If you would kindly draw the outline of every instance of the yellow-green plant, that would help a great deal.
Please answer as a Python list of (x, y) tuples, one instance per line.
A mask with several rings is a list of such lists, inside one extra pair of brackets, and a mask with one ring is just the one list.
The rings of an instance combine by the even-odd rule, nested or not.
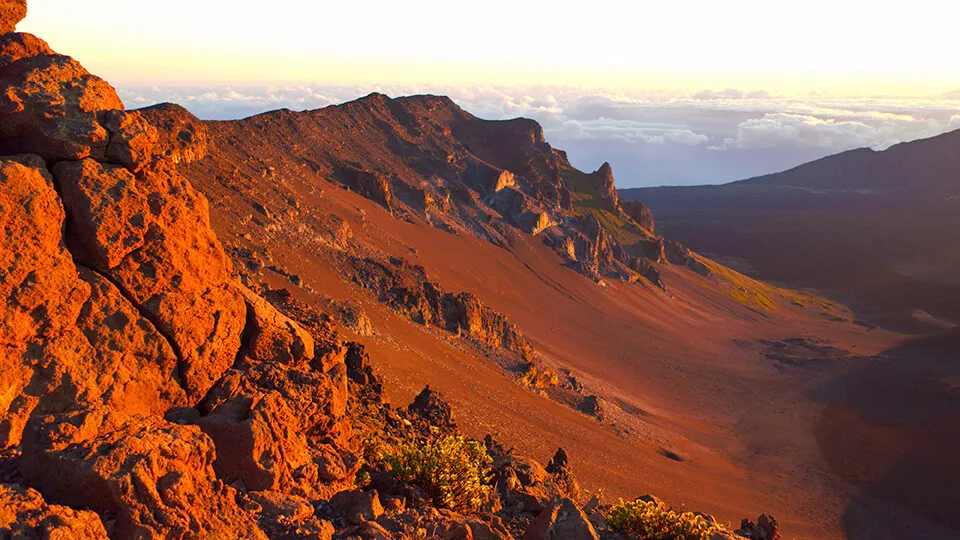
[(406, 443), (398, 447), (395, 452), (386, 458), (392, 468), (393, 475), (400, 480), (418, 485), (428, 492), (437, 506), (453, 509), (477, 509), (485, 500), (490, 488), (490, 474), (492, 460), (482, 443), (468, 440), (461, 436), (449, 436), (424, 443)]
[(606, 512), (605, 518), (608, 525), (615, 530), (634, 535), (644, 540), (707, 540), (714, 534), (724, 530), (721, 526), (691, 512), (675, 512), (662, 503), (639, 500), (628, 502), (620, 501)]

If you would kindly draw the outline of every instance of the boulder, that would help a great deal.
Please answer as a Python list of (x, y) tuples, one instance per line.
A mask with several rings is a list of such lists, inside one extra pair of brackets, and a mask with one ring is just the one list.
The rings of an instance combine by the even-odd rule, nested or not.
[(761, 514), (758, 518), (756, 524), (746, 518), (742, 520), (740, 529), (735, 531), (738, 536), (754, 540), (780, 540), (781, 536), (779, 523), (774, 517), (767, 514)]
[(637, 201), (621, 201), (621, 207), (624, 212), (639, 225), (652, 234), (655, 229), (655, 222), (653, 212), (641, 202)]
[(62, 191), (72, 226), (67, 229), (75, 242), (89, 258), (92, 265), (120, 289), (171, 343), (180, 360), (182, 381), (192, 401), (197, 402), (233, 363), (240, 348), (240, 337), (246, 323), (246, 307), (243, 297), (233, 285), (229, 261), (210, 226), (207, 201), (166, 161), (156, 161), (132, 177), (120, 167), (85, 160), (79, 163), (60, 163), (54, 169), (55, 178)]
[(578, 406), (580, 411), (601, 421), (605, 418), (605, 401), (601, 398), (595, 395), (588, 395), (583, 398)]
[(347, 522), (357, 525), (370, 521), (374, 521), (382, 515), (384, 510), (380, 502), (378, 492), (374, 490), (364, 491), (354, 490), (339, 492), (330, 499), (330, 503), (334, 510), (344, 517)]
[(298, 496), (269, 491), (247, 493), (244, 497), (243, 508), (252, 510), (257, 516), (258, 526), (271, 538), (322, 540), (330, 540), (334, 533), (334, 527), (330, 522), (316, 517), (314, 508), (310, 501)]
[(430, 389), (429, 384), (418, 394), (414, 400), (408, 407), (408, 412), (412, 415), (422, 418), (425, 422), (432, 426), (448, 431), (456, 429), (456, 424), (452, 409), (446, 401), (436, 392)]
[(577, 505), (572, 500), (564, 498), (556, 502), (549, 508), (541, 513), (528, 527), (522, 538), (526, 540), (597, 540), (598, 536), (593, 526), (587, 517)]
[(245, 352), (254, 359), (265, 361), (273, 361), (291, 364), (298, 364), (311, 361), (314, 357), (314, 338), (298, 324), (276, 310), (271, 304), (242, 285), (235, 286), (247, 304), (247, 320)]
[(26, 0), (0, 0), (0, 34), (10, 32), (14, 32), (18, 23), (26, 17), (27, 13), (27, 5)]
[(197, 420), (196, 425), (214, 441), (217, 451), (213, 467), (218, 477), (229, 483), (240, 480), (247, 489), (308, 493), (317, 484), (318, 472), (305, 439), (286, 401), (276, 391), (257, 398), (240, 396), (225, 402), (216, 408), (213, 413)]
[(32, 489), (10, 484), (0, 484), (0, 537), (27, 540), (82, 538), (92, 540), (107, 540), (107, 533), (98, 515), (89, 510), (76, 510), (68, 507), (47, 504), (39, 492)]
[[(346, 408), (346, 368), (341, 364), (339, 369), (327, 374), (306, 368), (299, 369), (281, 363), (252, 361), (248, 359), (225, 373), (199, 405), (201, 412), (209, 414), (225, 403), (237, 397), (254, 396), (275, 392), (285, 400), (293, 417), (292, 422), (303, 433), (311, 444), (326, 437), (328, 433), (344, 419)], [(339, 426), (344, 429), (349, 428), (349, 421), (346, 426)]]
[(215, 453), (212, 441), (196, 427), (175, 425), (153, 418), (141, 418), (111, 432), (98, 431), (99, 426), (93, 426), (94, 438), (68, 445), (49, 442), (56, 436), (44, 422), (31, 420), (25, 433), (20, 468), (25, 478), (55, 502), (116, 516), (114, 537), (154, 539), (174, 537), (199, 537), (266, 538), (249, 517), (235, 502), (235, 491), (216, 478), (213, 468)]
[(13, 32), (0, 35), (0, 75), (5, 70), (7, 66), (17, 61), (27, 58), (46, 55), (51, 55), (55, 54), (54, 52), (45, 41), (31, 34), (25, 33), (14, 33)]
[[(64, 212), (42, 164), (30, 168), (14, 161), (1, 161), (0, 166), (0, 227), (6, 238), (17, 238), (18, 250), (0, 250), (0, 296), (8, 307), (0, 315), (0, 342), (4, 343), (0, 380), (7, 390), (0, 399), (0, 447), (16, 445), (30, 414), (44, 415), (64, 413), (85, 416), (87, 410), (97, 410), (106, 429), (134, 414), (162, 414), (166, 409), (185, 403), (185, 395), (179, 384), (177, 358), (168, 341), (109, 281), (89, 269), (75, 266), (62, 238)], [(33, 158), (19, 158), (29, 164)]]
[(79, 63), (68, 57), (51, 53), (22, 59), (6, 66), (0, 72), (0, 154), (35, 153), (47, 161), (76, 160), (90, 157), (100, 160), (105, 159), (110, 134), (99, 121), (103, 112), (123, 109), (123, 105), (113, 87), (98, 77), (91, 75)]
[(207, 129), (202, 121), (181, 106), (169, 103), (163, 103), (135, 111), (158, 130), (158, 141), (154, 151), (160, 156), (166, 157), (176, 164), (186, 164), (198, 161), (206, 156), (208, 145)]
[(122, 165), (135, 173), (152, 160), (158, 139), (158, 131), (142, 117), (139, 113), (115, 110), (104, 113), (103, 124), (111, 136), (106, 150), (105, 157), (106, 161)]

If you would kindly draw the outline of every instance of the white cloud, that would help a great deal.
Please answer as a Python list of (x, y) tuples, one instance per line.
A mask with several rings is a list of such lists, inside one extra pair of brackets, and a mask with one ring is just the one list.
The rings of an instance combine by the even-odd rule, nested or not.
[(946, 129), (947, 131), (951, 131), (960, 129), (960, 115), (955, 115), (950, 118), (947, 124)]
[(877, 114), (870, 112), (860, 115), (843, 115), (839, 118), (806, 114), (780, 113), (768, 113), (759, 118), (747, 120), (739, 124), (736, 139), (736, 148), (767, 148), (788, 146), (813, 147), (841, 150), (859, 147), (886, 148), (901, 141), (934, 136), (949, 128), (949, 124), (927, 119), (917, 119), (911, 116)]

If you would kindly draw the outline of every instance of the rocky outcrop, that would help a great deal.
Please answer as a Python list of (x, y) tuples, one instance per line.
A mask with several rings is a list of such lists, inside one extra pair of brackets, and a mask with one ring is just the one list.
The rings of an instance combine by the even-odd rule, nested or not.
[(588, 175), (587, 178), (596, 189), (597, 195), (605, 209), (612, 211), (617, 211), (619, 204), (619, 198), (616, 189), (611, 165), (605, 161), (598, 170)]
[(476, 340), (483, 344), (504, 349), (516, 353), (524, 360), (533, 360), (536, 352), (516, 326), (511, 323), (506, 317), (484, 305), (475, 295), (466, 292), (457, 294), (447, 293), (436, 283), (430, 281), (422, 267), (412, 265), (402, 258), (395, 257), (385, 262), (369, 258), (352, 258), (353, 282), (376, 293), (381, 301), (420, 324), (433, 325)]
[(623, 212), (643, 228), (652, 233), (655, 231), (655, 221), (653, 213), (648, 207), (641, 202), (637, 201), (621, 201), (620, 204)]
[(27, 7), (26, 0), (0, 0), (0, 34), (14, 32), (17, 24), (27, 16)]
[(39, 492), (33, 489), (7, 484), (0, 484), (0, 537), (28, 540), (81, 538), (92, 540), (107, 540), (107, 533), (98, 515), (92, 511), (78, 510), (63, 506), (47, 504)]
[(20, 60), (27, 58), (51, 55), (55, 54), (46, 42), (32, 34), (12, 32), (0, 35), (0, 70), (4, 70), (11, 64)]
[(163, 103), (135, 111), (150, 124), (157, 128), (158, 136), (155, 151), (158, 155), (169, 159), (176, 164), (188, 164), (199, 160), (206, 156), (208, 143), (207, 130), (205, 124), (187, 110), (177, 104)]
[(432, 390), (427, 386), (417, 395), (415, 399), (408, 407), (408, 412), (412, 415), (418, 417), (428, 425), (437, 427), (446, 432), (453, 431), (457, 427), (451, 407), (437, 392)]
[[(54, 54), (44, 42), (26, 34), (5, 34), (0, 43), (0, 152), (35, 152), (0, 159), (0, 228), (9, 246), (0, 250), (0, 295), (6, 306), (0, 318), (0, 448), (19, 447), (14, 459), (23, 481), (43, 494), (18, 488), (0, 488), (0, 525), (16, 535), (134, 538), (205, 537), (264, 538), (258, 522), (269, 519), (273, 508), (254, 512), (239, 508), (233, 482), (241, 488), (311, 494), (314, 498), (355, 472), (357, 441), (346, 415), (348, 386), (344, 347), (322, 347), (300, 326), (234, 280), (228, 259), (209, 225), (207, 202), (173, 166), (203, 154), (190, 130), (191, 121), (159, 109), (145, 114), (124, 111), (112, 88), (67, 57)], [(154, 116), (181, 127), (176, 137), (159, 133), (147, 118)], [(332, 532), (317, 522), (304, 523), (305, 530)]]
[(576, 503), (569, 499), (561, 499), (539, 514), (523, 535), (523, 540), (598, 540), (598, 535), (590, 521)]
[(755, 523), (746, 518), (742, 520), (740, 529), (735, 531), (738, 536), (754, 540), (780, 540), (781, 536), (779, 523), (774, 517), (767, 514), (761, 514)]
[(88, 160), (58, 163), (53, 169), (55, 179), (63, 194), (71, 225), (69, 232), (92, 266), (112, 281), (170, 341), (179, 358), (182, 381), (192, 399), (198, 400), (233, 362), (240, 347), (240, 335), (247, 321), (243, 296), (231, 285), (230, 264), (210, 226), (206, 200), (166, 161), (155, 162), (134, 175), (123, 167)]
[(56, 441), (55, 436), (41, 421), (30, 431), (31, 437), (25, 439), (21, 468), (25, 477), (52, 500), (75, 507), (92, 509), (102, 514), (117, 516), (113, 535), (120, 538), (165, 538), (172, 534), (201, 536), (206, 535), (254, 538), (264, 538), (251, 519), (235, 504), (235, 491), (217, 479), (212, 466), (215, 453), (212, 441), (196, 427), (172, 425), (157, 419), (144, 419), (99, 435), (96, 423), (85, 426), (94, 437), (68, 445)]
[(687, 248), (679, 242), (667, 240), (664, 243), (664, 252), (666, 260), (671, 264), (687, 267), (703, 277), (709, 277), (711, 273), (708, 267), (702, 262)]
[(528, 234), (537, 235), (554, 224), (549, 215), (533, 198), (528, 196), (516, 187), (503, 187), (486, 201), (488, 205), (499, 213), (510, 223)]
[[(5, 160), (0, 167), (0, 203), (4, 207), (3, 228), (7, 239), (17, 238), (20, 250), (2, 250), (8, 256), (1, 258), (0, 293), (8, 300), (0, 323), (5, 369), (0, 377), (9, 389), (0, 405), (4, 413), (0, 428), (4, 447), (17, 444), (29, 414), (63, 413), (66, 409), (80, 412), (89, 407), (106, 419), (105, 426), (129, 414), (161, 414), (165, 409), (186, 401), (177, 377), (177, 359), (165, 338), (106, 279), (91, 270), (76, 267), (61, 238), (64, 211), (44, 170)], [(39, 159), (23, 158), (27, 162), (42, 168)]]
[(105, 159), (110, 134), (101, 122), (103, 113), (113, 110), (123, 110), (123, 105), (112, 86), (87, 72), (81, 65), (69, 57), (53, 54), (43, 54), (24, 58), (4, 66), (0, 72), (0, 154), (34, 153), (48, 161), (75, 160), (90, 157), (101, 160)]

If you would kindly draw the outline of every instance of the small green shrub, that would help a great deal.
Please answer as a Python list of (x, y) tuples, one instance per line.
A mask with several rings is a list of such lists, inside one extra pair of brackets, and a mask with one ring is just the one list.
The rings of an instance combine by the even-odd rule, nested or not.
[(662, 503), (639, 500), (628, 502), (621, 501), (610, 508), (605, 516), (608, 525), (618, 531), (635, 535), (644, 540), (708, 540), (712, 534), (725, 530), (715, 523), (711, 523), (706, 519), (691, 512), (676, 512), (671, 510)]
[(490, 474), (492, 459), (487, 453), (485, 447), (477, 441), (469, 441), (460, 436), (448, 436), (440, 439), (423, 443), (406, 443), (397, 448), (395, 453), (386, 457), (392, 468), (394, 477), (402, 481), (418, 485), (428, 492), (437, 506), (453, 509), (475, 509), (483, 503), (490, 488)]

